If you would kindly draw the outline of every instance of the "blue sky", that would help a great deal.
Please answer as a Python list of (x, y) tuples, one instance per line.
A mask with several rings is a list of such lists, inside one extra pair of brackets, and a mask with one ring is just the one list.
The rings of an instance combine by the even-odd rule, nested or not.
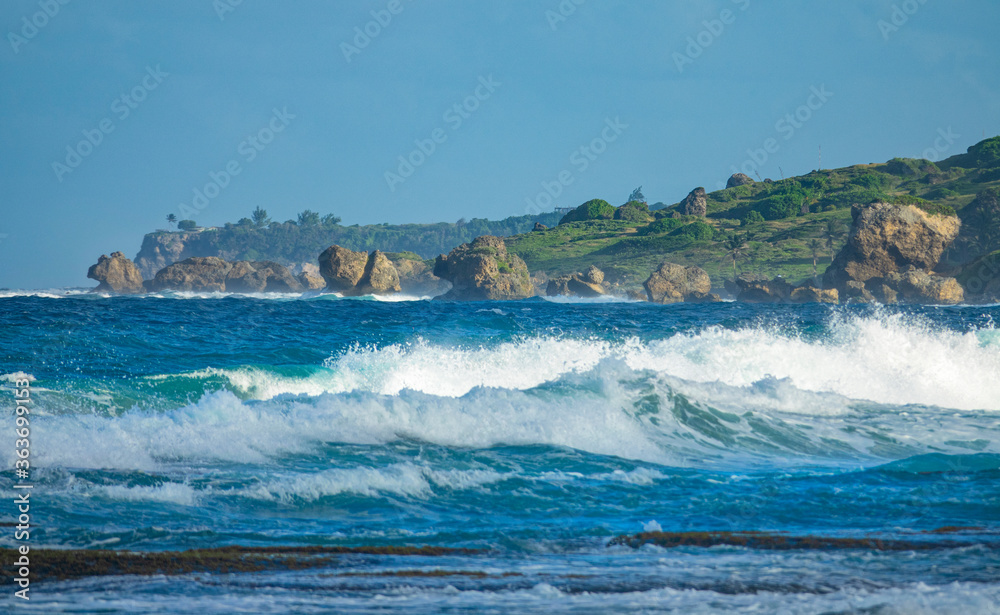
[(713, 190), (739, 166), (776, 179), (815, 169), (820, 145), (825, 168), (906, 156), (946, 157), (1000, 131), (1000, 3), (988, 0), (794, 2), (786, 0), (649, 1), (549, 0), (498, 3), (418, 0), (331, 1), (177, 0), (158, 2), (59, 0), (6, 0), (0, 8), (0, 140), (0, 287), (93, 286), (84, 273), (100, 254), (120, 250), (134, 257), (144, 232), (166, 227), (165, 215), (191, 213), (204, 226), (236, 221), (260, 205), (281, 221), (306, 208), (341, 216), (346, 224), (454, 221), (463, 217), (501, 218), (602, 197), (618, 205), (640, 184), (649, 201), (677, 202), (697, 185)]

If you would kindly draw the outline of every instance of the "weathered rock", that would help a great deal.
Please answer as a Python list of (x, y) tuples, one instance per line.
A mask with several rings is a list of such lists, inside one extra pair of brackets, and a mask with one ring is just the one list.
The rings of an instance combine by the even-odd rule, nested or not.
[(566, 284), (569, 293), (575, 295), (582, 297), (596, 297), (604, 295), (605, 291), (601, 284), (587, 281), (583, 276), (574, 275), (569, 278)]
[(567, 296), (572, 294), (568, 286), (568, 282), (571, 276), (560, 276), (549, 279), (547, 283), (545, 292), (546, 296)]
[(603, 271), (592, 264), (583, 275), (583, 280), (588, 283), (600, 285), (604, 283), (605, 279), (605, 275)]
[(226, 290), (226, 280), (233, 265), (217, 257), (192, 257), (166, 267), (160, 270), (149, 284), (150, 289), (156, 291), (164, 290), (210, 292), (222, 292)]
[(743, 185), (750, 184), (755, 184), (754, 180), (747, 175), (742, 173), (736, 173), (731, 176), (727, 181), (726, 188), (730, 188)]
[(782, 278), (770, 280), (748, 275), (742, 275), (736, 278), (736, 285), (738, 289), (737, 300), (742, 302), (761, 303), (782, 303), (789, 302), (794, 287)]
[(106, 255), (101, 255), (97, 263), (89, 268), (87, 277), (99, 281), (99, 285), (93, 290), (97, 292), (107, 292), (119, 294), (140, 294), (145, 292), (142, 275), (134, 263), (120, 252), (113, 252), (110, 257)]
[[(887, 277), (884, 285), (896, 293), (894, 300), (911, 303), (950, 305), (964, 302), (964, 292), (962, 287), (955, 278), (949, 277), (930, 275), (919, 269), (912, 268), (906, 271), (892, 274)], [(882, 300), (887, 303), (891, 303), (889, 297), (883, 296)]]
[(197, 231), (199, 232), (160, 232), (147, 234), (144, 238), (139, 251), (135, 259), (135, 263), (144, 279), (151, 280), (162, 269), (174, 263), (193, 257), (219, 256), (219, 251), (216, 244), (218, 233)]
[(705, 300), (711, 293), (711, 281), (707, 273), (699, 267), (692, 266), (686, 267), (673, 263), (665, 262), (642, 284), (646, 290), (648, 301), (656, 303), (672, 303), (690, 300)]
[(291, 273), (289, 269), (281, 264), (270, 261), (238, 261), (232, 263), (232, 267), (227, 276), (225, 287), (227, 292), (243, 293), (264, 292), (278, 292), (293, 293), (302, 292), (303, 286)]
[(357, 252), (333, 244), (319, 256), (319, 265), (320, 275), (324, 278), (328, 290), (345, 293), (353, 291), (363, 276), (369, 259), (366, 252)]
[(440, 255), (435, 262), (434, 274), (452, 283), (452, 289), (441, 298), (456, 300), (514, 300), (532, 296), (534, 291), (526, 265), (518, 256), (508, 253), (503, 239), (495, 236), (480, 236), (470, 243), (460, 245), (447, 255)]
[(1000, 302), (1000, 251), (995, 251), (965, 266), (957, 279), (962, 284), (967, 301), (977, 303), (995, 303)]
[(896, 205), (884, 203), (874, 203), (864, 207), (856, 206), (852, 209), (853, 221), (849, 239), (824, 275), (824, 287), (844, 290), (848, 281), (863, 282), (876, 278), (882, 278), (912, 266), (924, 270), (930, 270), (937, 264), (944, 250), (958, 234), (961, 222), (954, 216), (931, 215), (911, 205)]
[(855, 281), (846, 282), (841, 295), (851, 303), (875, 303), (876, 300), (873, 294), (866, 288), (864, 283)]
[(704, 187), (698, 187), (691, 191), (687, 197), (680, 203), (679, 210), (685, 215), (706, 216), (707, 212), (707, 206), (706, 193)]
[(543, 231), (548, 229), (549, 227), (539, 222), (536, 222), (533, 227), (532, 231)]
[(396, 269), (402, 293), (415, 296), (436, 296), (447, 292), (450, 288), (450, 284), (434, 275), (431, 268), (421, 260), (387, 254)]
[(376, 294), (388, 294), (397, 292), (401, 290), (398, 272), (390, 260), (380, 251), (376, 250), (369, 255), (363, 274), (357, 285), (351, 294), (361, 295)]
[(321, 290), (325, 288), (326, 284), (325, 280), (320, 276), (307, 271), (304, 271), (297, 276), (297, 279), (305, 290)]
[(793, 303), (822, 303), (839, 304), (839, 294), (837, 289), (820, 289), (810, 285), (793, 288), (788, 299)]

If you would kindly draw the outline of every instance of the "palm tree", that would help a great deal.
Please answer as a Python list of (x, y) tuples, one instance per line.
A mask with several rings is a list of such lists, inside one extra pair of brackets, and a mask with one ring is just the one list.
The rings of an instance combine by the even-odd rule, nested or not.
[(826, 221), (826, 226), (824, 231), (825, 245), (830, 255), (831, 264), (834, 257), (834, 249), (835, 243), (840, 237), (844, 230), (843, 225), (838, 221), (834, 219), (830, 219)]
[(177, 218), (175, 214), (171, 213), (166, 216), (166, 219), (169, 225), (175, 225), (177, 221)]
[(823, 242), (816, 238), (811, 238), (806, 244), (807, 248), (811, 251), (813, 263), (813, 274), (814, 282), (817, 280), (818, 276), (817, 260), (820, 252), (824, 245)]
[(734, 282), (736, 278), (736, 263), (737, 259), (742, 257), (747, 247), (747, 240), (746, 235), (741, 235), (734, 233), (725, 240), (724, 246), (727, 251), (727, 255), (731, 257), (733, 266)]

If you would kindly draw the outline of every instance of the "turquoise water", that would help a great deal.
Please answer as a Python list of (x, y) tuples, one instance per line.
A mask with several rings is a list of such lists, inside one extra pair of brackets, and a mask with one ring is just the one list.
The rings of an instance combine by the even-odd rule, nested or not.
[[(467, 303), (177, 295), (145, 297), (8, 293), (0, 298), (0, 340), (6, 417), (13, 416), (12, 380), (30, 376), (37, 407), (32, 432), (35, 531), (32, 547), (168, 550), (225, 545), (429, 545), (481, 549), (477, 554), (436, 558), (345, 555), (329, 568), (249, 574), (106, 578), (36, 584), (25, 612), (650, 613), (664, 612), (997, 613), (1000, 588), (1000, 334), (994, 326), (1000, 307), (902, 308), (548, 302)], [(920, 551), (816, 550), (768, 551), (726, 546), (676, 548), (607, 546), (614, 535), (654, 531), (755, 530), (834, 536), (959, 541), (963, 546)], [(412, 570), (478, 573), (416, 577), (384, 574)], [(0, 475), (4, 501), (12, 500), (13, 474)], [(13, 468), (14, 448), (0, 447), (5, 467)], [(944, 526), (972, 528), (949, 534), (928, 533)], [(9, 531), (0, 544), (15, 544)]]

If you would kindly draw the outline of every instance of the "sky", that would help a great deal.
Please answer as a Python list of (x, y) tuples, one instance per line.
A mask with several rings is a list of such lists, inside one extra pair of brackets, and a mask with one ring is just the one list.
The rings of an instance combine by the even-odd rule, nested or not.
[(90, 287), (85, 271), (102, 255), (118, 250), (134, 258), (145, 233), (165, 227), (168, 213), (208, 226), (238, 221), (260, 205), (276, 220), (294, 219), (304, 209), (339, 215), (345, 224), (432, 222), (524, 215), (602, 198), (618, 206), (640, 184), (648, 202), (676, 203), (698, 185), (717, 190), (735, 170), (775, 179), (806, 173), (820, 165), (827, 169), (906, 156), (942, 159), (1000, 132), (1000, 3), (993, 0), (839, 0), (835, 2), (772, 0), (661, 1), (559, 0), (484, 2), (443, 0), (299, 1), (233, 0), (3, 0), (0, 11), (0, 288)]

